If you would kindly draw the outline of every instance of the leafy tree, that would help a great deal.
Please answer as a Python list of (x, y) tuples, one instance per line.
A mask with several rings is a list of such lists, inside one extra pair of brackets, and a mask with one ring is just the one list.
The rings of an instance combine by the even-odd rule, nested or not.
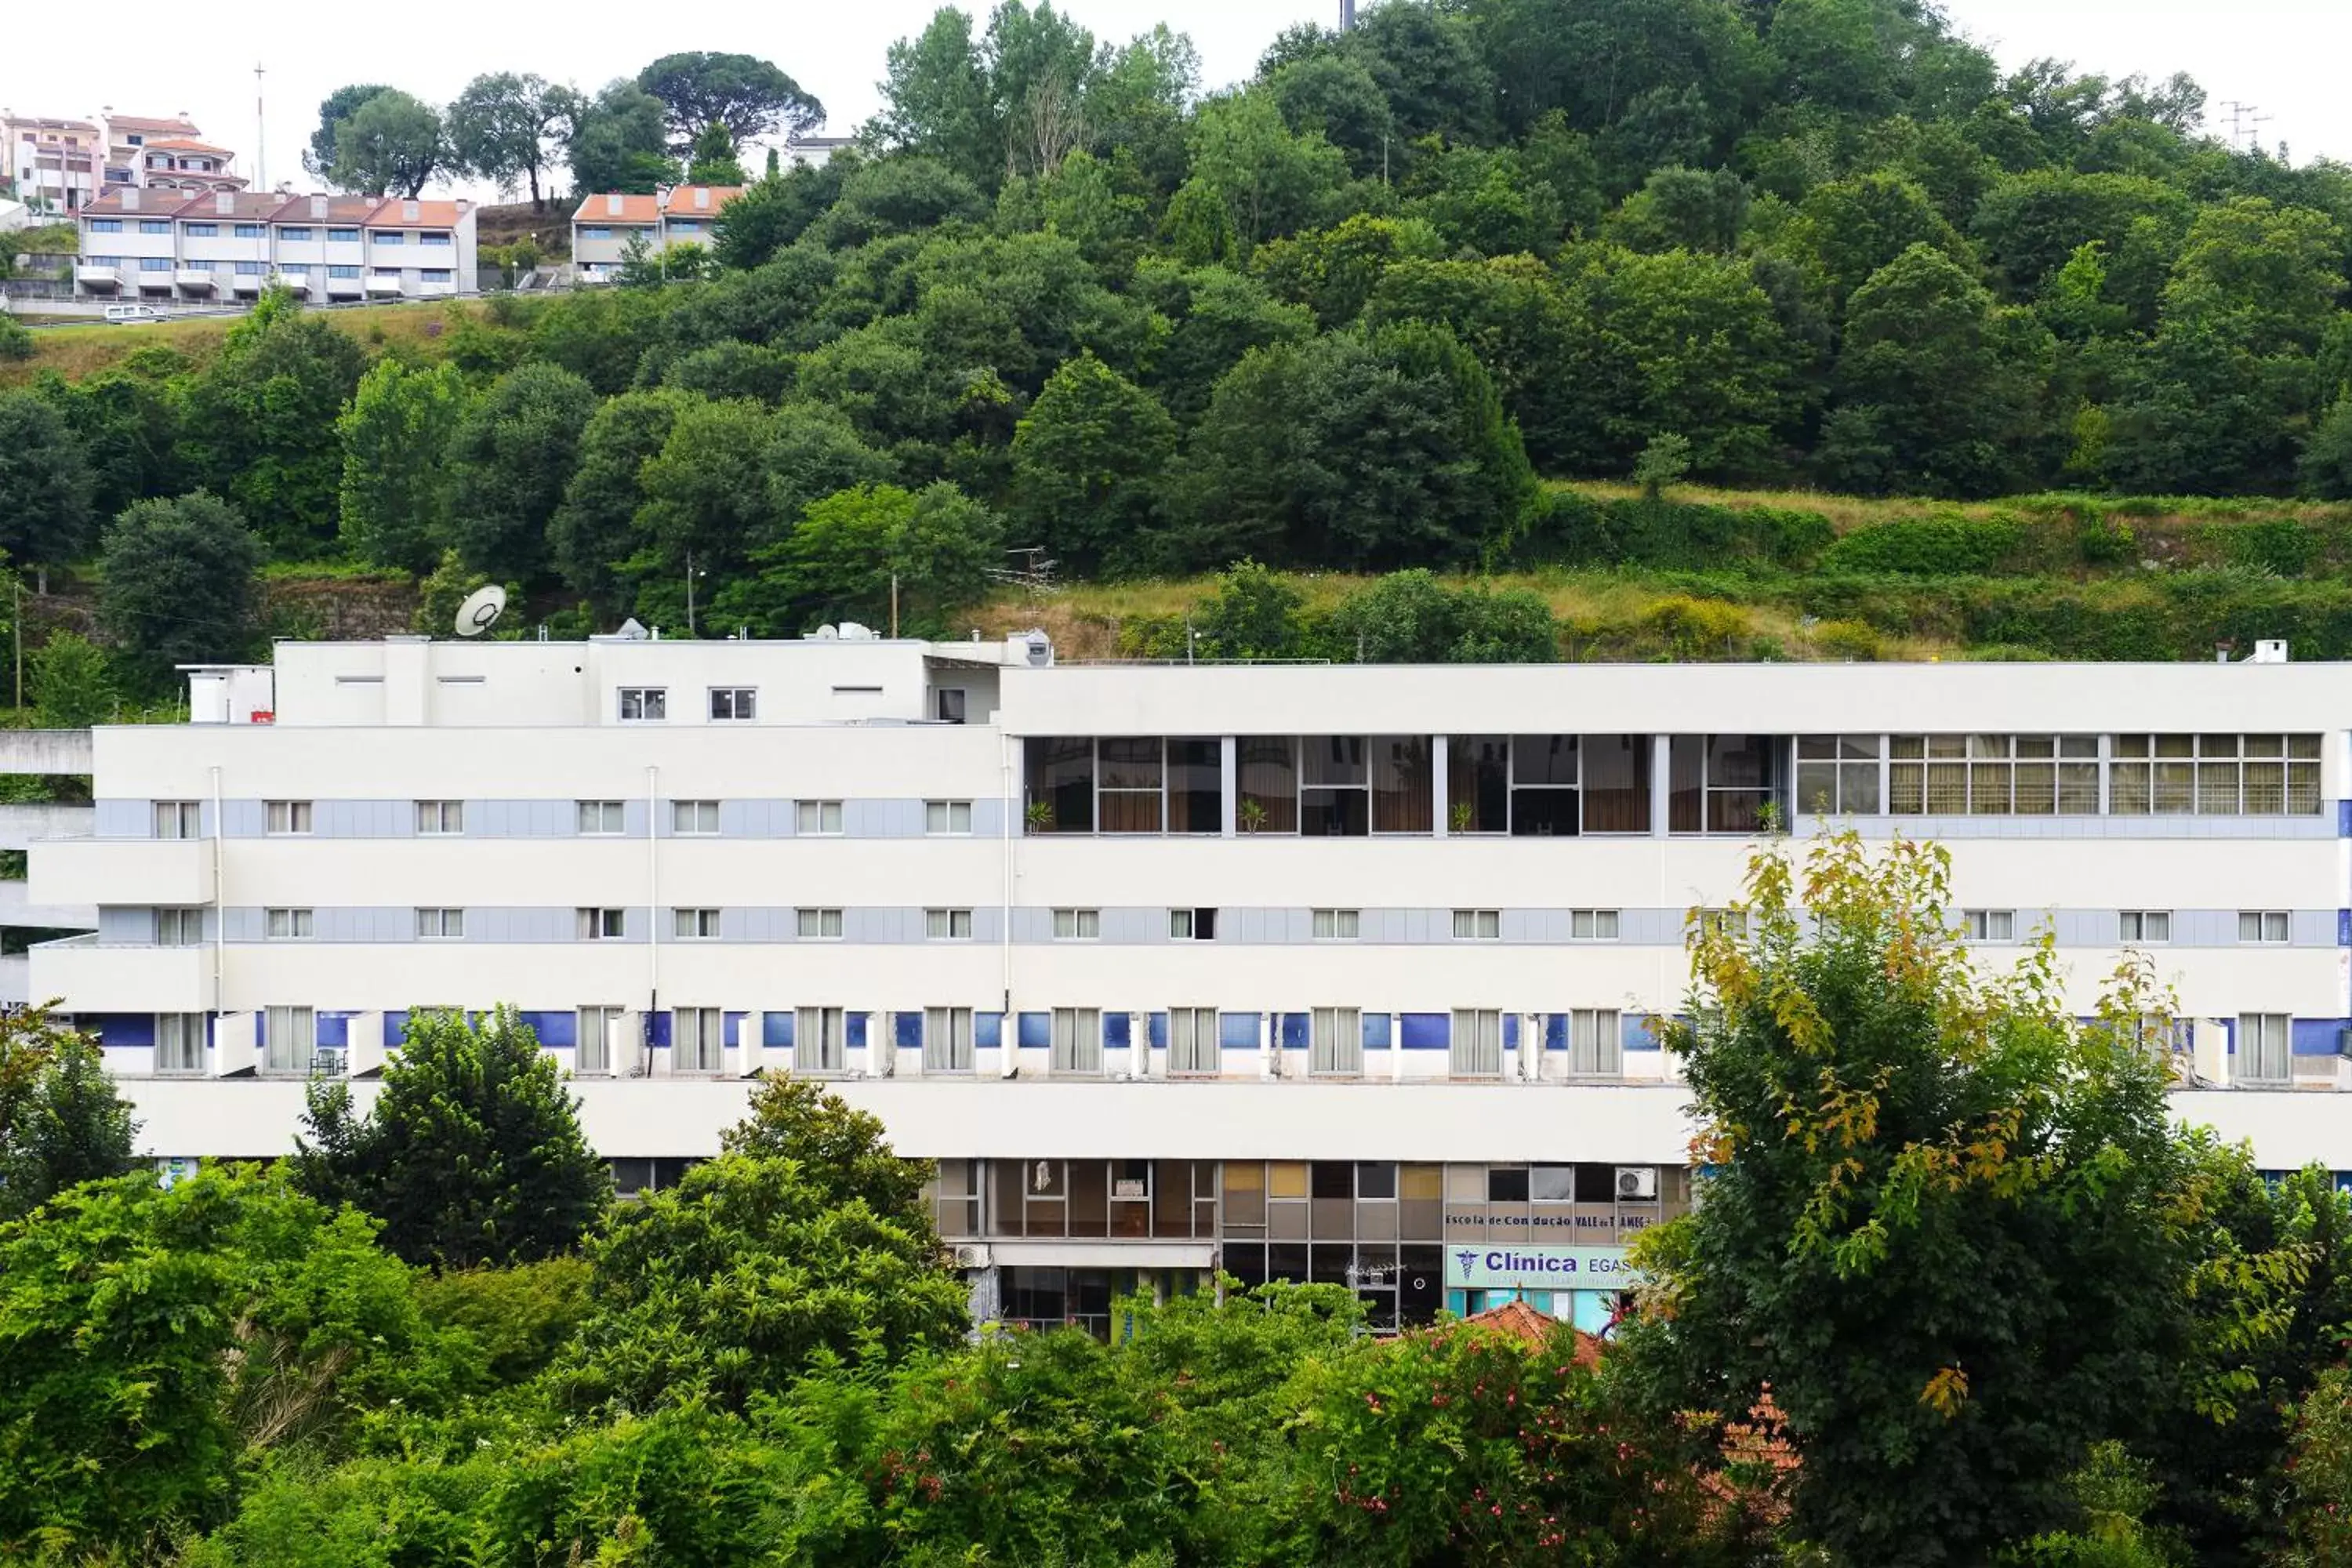
[(184, 458), (179, 447), (184, 407), (169, 379), (112, 367), (69, 384), (61, 378), (45, 379), (34, 388), (57, 407), (86, 454), (92, 479), (91, 505), (96, 517), (110, 517), (134, 500), (179, 490)]
[(2352, 1492), (2352, 1368), (2340, 1364), (2328, 1372), (2298, 1407), (2290, 1495), (2286, 1509), (2290, 1545), (2279, 1560), (2284, 1568), (2331, 1568), (2352, 1555), (2352, 1515), (2342, 1500)]
[(0, 362), (25, 362), (36, 357), (37, 346), (31, 331), (16, 320), (13, 314), (0, 311)]
[(1558, 626), (1548, 604), (1538, 595), (1524, 589), (1496, 592), (1481, 586), (1451, 591), (1424, 568), (1390, 574), (1343, 601), (1332, 616), (1329, 630), (1334, 654), (1368, 663), (1549, 663), (1558, 654)]
[(346, 191), (415, 198), (434, 175), (452, 161), (441, 116), (432, 107), (398, 89), (387, 89), (373, 94), (335, 124), (334, 158), (327, 177)]
[(1706, 135), (1729, 128), (1751, 100), (1769, 68), (1760, 45), (1738, 7), (1697, 0), (1484, 0), (1471, 14), (1482, 52), (1496, 84), (1498, 104), (1508, 129), (1522, 132), (1556, 109), (1563, 111), (1570, 127), (1591, 133), (1613, 125), (1633, 112), (1645, 94), (1690, 87)]
[(1303, 595), (1277, 574), (1246, 558), (1219, 575), (1216, 594), (1196, 605), (1190, 618), (1205, 653), (1220, 659), (1295, 658), (1302, 643), (1298, 614), (1305, 602)]
[(113, 676), (105, 651), (77, 632), (54, 631), (32, 658), (36, 698), (35, 722), (43, 728), (83, 729), (115, 719), (119, 702)]
[(2320, 499), (2333, 500), (2352, 500), (2352, 395), (2333, 402), (2315, 425), (2302, 451), (2299, 468), (2304, 493)]
[(1958, 950), (1945, 849), (1898, 842), (1875, 858), (1851, 831), (1817, 842), (1798, 868), (1776, 845), (1759, 851), (1740, 905), (1746, 926), (1711, 921), (1691, 939), (1696, 984), (1685, 1021), (1668, 1024), (1666, 1045), (1685, 1062), (1701, 1121), (1707, 1200), (1637, 1248), (1654, 1304), (1620, 1333), (1662, 1407), (1744, 1413), (1769, 1385), (1798, 1453), (1790, 1532), (1843, 1562), (1901, 1564), (1974, 1561), (2074, 1519), (2067, 1481), (2099, 1439), (2133, 1436), (2192, 1368), (2187, 1300), (2205, 1164), (2168, 1130), (2167, 1065), (2140, 1043), (2141, 1019), (2158, 1011), (2138, 974), (2126, 969), (2096, 1024), (2080, 1024), (2062, 1000), (2052, 945), (2032, 947), (2011, 974), (1979, 974)]
[(692, 568), (722, 579), (740, 566), (751, 541), (770, 531), (762, 458), (773, 427), (772, 411), (752, 401), (696, 399), (677, 404), (663, 447), (640, 468), (637, 483), (645, 498), (634, 521), (641, 550), (631, 570), (672, 578)]
[(1409, 143), (1434, 137), (1447, 143), (1490, 142), (1497, 138), (1496, 80), (1480, 51), (1470, 17), (1465, 13), (1408, 5), (1384, 4), (1369, 6), (1338, 40), (1339, 51), (1363, 63), (1388, 101), (1398, 134)]
[[(2036, 169), (1999, 182), (1976, 207), (1969, 226), (2010, 300), (2029, 299), (2086, 243), (2097, 242), (2112, 256), (2127, 244), (2137, 224), (2148, 219), (2166, 236), (2166, 263), (2177, 252), (2193, 217), (2193, 204), (2184, 193), (2160, 182), (2142, 177)], [(2135, 302), (2142, 326), (2152, 325), (2157, 301), (2153, 294)]]
[(592, 99), (577, 105), (563, 133), (563, 151), (575, 189), (583, 193), (654, 193), (657, 185), (675, 181), (679, 164), (667, 150), (665, 102), (627, 79), (611, 81)]
[(789, 609), (768, 617), (773, 630), (853, 618), (869, 625), (889, 625), (895, 593), (900, 624), (913, 635), (945, 635), (950, 613), (985, 598), (1004, 542), (1001, 518), (943, 480), (914, 492), (892, 484), (856, 487), (810, 503), (798, 524), (781, 542), (760, 553), (763, 596)]
[(667, 389), (625, 394), (601, 403), (582, 432), (578, 461), (547, 530), (551, 559), (555, 574), (599, 610), (616, 615), (628, 605), (619, 568), (635, 548), (634, 520), (645, 499), (641, 478), (645, 464), (662, 450), (679, 411), (693, 402), (683, 391)]
[(271, 1447), (330, 1435), (351, 1417), (362, 1390), (429, 1342), (401, 1263), (375, 1247), (370, 1221), (320, 1206), (260, 1170), (207, 1167), (164, 1188), (148, 1173), (88, 1184), (55, 1199), (35, 1221), (0, 1224), (0, 1551), (16, 1557), (152, 1561), (167, 1552), (173, 1534), (218, 1522), (230, 1510), (240, 1471)]
[(1267, 79), (1267, 86), (1286, 126), (1297, 135), (1318, 134), (1345, 153), (1351, 172), (1360, 177), (1379, 177), (1392, 155), (1402, 166), (1409, 143), (1398, 134), (1394, 113), (1372, 72), (1360, 58), (1333, 50), (1322, 50), (1283, 66)]
[(748, 55), (691, 51), (663, 56), (639, 72), (636, 86), (663, 102), (673, 153), (688, 154), (713, 126), (723, 128), (735, 145), (781, 132), (789, 140), (824, 122), (823, 105), (772, 63)]
[(301, 1137), (287, 1166), (293, 1187), (324, 1205), (351, 1205), (383, 1221), (382, 1244), (413, 1264), (451, 1268), (533, 1261), (573, 1250), (601, 1216), (611, 1196), (610, 1173), (579, 1131), (576, 1102), (562, 1087), (559, 1069), (513, 1009), (502, 1005), (479, 1020), (444, 1011), (411, 1014), (399, 1052), (385, 1068), (381, 1093), (365, 1114), (355, 1113), (348, 1086), (339, 1082), (311, 1087)]
[(833, 205), (856, 161), (845, 153), (837, 153), (821, 166), (797, 165), (780, 177), (771, 176), (755, 183), (723, 208), (717, 221), (714, 249), (719, 266), (730, 270), (749, 270), (765, 264), (808, 232)]
[(1750, 206), (1749, 191), (1737, 174), (1726, 168), (1706, 173), (1675, 166), (1653, 171), (1640, 191), (1629, 197), (1609, 222), (1612, 237), (1633, 249), (1659, 252), (1680, 248), (1729, 254), (1737, 250)]
[(1617, 427), (1643, 400), (1621, 339), (1603, 335), (1594, 324), (1591, 300), (1564, 288), (1555, 270), (1528, 257), (1485, 261), (1401, 261), (1384, 271), (1364, 312), (1368, 326), (1417, 320), (1446, 327), (1486, 365), (1507, 408), (1520, 426), (1530, 458), (1544, 470), (1602, 471), (1630, 437)]
[[(132, 1148), (136, 1124), (105, 1073), (97, 1040), (56, 1023), (43, 1007), (0, 1016), (0, 1226), (22, 1219), (42, 1205), (79, 1184), (121, 1176), (137, 1168)], [(94, 654), (86, 640), (58, 633), (49, 647), (69, 640)], [(44, 660), (36, 669), (46, 675), (52, 667)]]
[(503, 192), (527, 181), (533, 209), (542, 208), (541, 174), (552, 162), (552, 139), (573, 112), (570, 89), (551, 85), (535, 74), (503, 72), (476, 77), (449, 106), (446, 131), (452, 164), (494, 184)]
[(383, 84), (352, 84), (338, 89), (320, 102), (318, 127), (312, 132), (302, 154), (303, 168), (320, 180), (331, 179), (336, 162), (338, 128), (369, 100), (390, 89)]
[(952, 169), (975, 187), (992, 186), (1003, 175), (1001, 130), (996, 121), (992, 89), (972, 31), (971, 18), (962, 10), (942, 6), (917, 38), (894, 41), (887, 51), (882, 108), (871, 127), (877, 137), (889, 146), (917, 153)]
[(1315, 225), (1326, 216), (1348, 174), (1344, 154), (1318, 133), (1293, 134), (1271, 94), (1260, 87), (1210, 100), (1200, 107), (1192, 132), (1193, 178), (1222, 202), (1244, 254), (1265, 241)]
[(1252, 258), (1252, 270), (1276, 296), (1311, 308), (1326, 328), (1343, 326), (1355, 320), (1388, 267), (1408, 259), (1434, 260), (1446, 249), (1436, 230), (1424, 220), (1378, 218), (1359, 214), (1328, 229), (1308, 231), (1263, 245)]
[(595, 407), (595, 394), (586, 381), (553, 364), (524, 363), (500, 380), (459, 423), (450, 442), (450, 540), (468, 564), (495, 577), (530, 581), (545, 568), (548, 526), (576, 466), (581, 435)]
[(740, 186), (749, 179), (736, 155), (737, 148), (724, 123), (713, 123), (699, 133), (691, 151), (687, 174), (688, 184), (701, 185)]
[(1877, 271), (1915, 245), (1932, 246), (1962, 268), (1974, 265), (1966, 243), (1917, 184), (1893, 174), (1873, 174), (1822, 184), (1806, 197), (1793, 229), (1792, 241), (1810, 254), (1819, 265), (1834, 300), (1841, 302)]
[(360, 560), (416, 573), (428, 568), (448, 539), (446, 461), (453, 436), (466, 410), (466, 389), (461, 374), (449, 363), (415, 368), (388, 357), (368, 369), (337, 426), (344, 450), (340, 499), (340, 533), (344, 548)]
[(260, 633), (259, 571), (265, 551), (236, 508), (202, 490), (185, 496), (133, 502), (105, 529), (102, 553), (103, 580), (98, 608), (99, 623), (146, 689), (167, 689), (177, 664), (226, 662), (248, 657)]
[(986, 212), (985, 201), (976, 184), (943, 163), (923, 157), (902, 157), (860, 164), (844, 180), (837, 201), (815, 230), (826, 244), (844, 248), (862, 246), (884, 236), (918, 233), (958, 219), (977, 220)]
[(236, 505), (281, 557), (297, 559), (322, 552), (332, 540), (343, 461), (337, 421), (365, 370), (360, 345), (320, 315), (302, 312), (289, 294), (274, 289), (227, 331), (221, 352), (187, 386), (183, 450), (195, 480)]
[(1108, 369), (1088, 352), (1056, 369), (1018, 428), (1012, 447), (1016, 518), (1026, 525), (1030, 538), (1043, 542), (1076, 570), (1089, 571), (1118, 553), (1151, 525), (1156, 485), (1177, 444), (1176, 424), (1152, 395)]
[(1681, 480), (1687, 473), (1691, 465), (1691, 447), (1688, 439), (1675, 432), (1661, 432), (1651, 438), (1635, 461), (1633, 477), (1646, 500), (1660, 500), (1665, 488)]
[(1252, 349), (1299, 342), (1314, 334), (1314, 318), (1306, 308), (1278, 302), (1260, 281), (1217, 266), (1186, 269), (1165, 262), (1147, 262), (1138, 268), (1133, 289), (1174, 324), (1152, 363), (1147, 383), (1181, 423), (1192, 424), (1206, 410), (1216, 382)]
[(853, 1107), (812, 1080), (782, 1077), (763, 1079), (751, 1098), (744, 1119), (721, 1132), (722, 1152), (753, 1158), (794, 1160), (802, 1166), (804, 1179), (821, 1187), (827, 1202), (840, 1207), (861, 1202), (875, 1215), (905, 1226), (912, 1234), (928, 1234), (933, 1223), (924, 1191), (934, 1172), (929, 1162), (899, 1158), (888, 1146), (886, 1128), (879, 1118)]
[(82, 445), (50, 403), (29, 390), (0, 390), (0, 549), (12, 560), (46, 566), (71, 562), (85, 549), (90, 530), (93, 479)]

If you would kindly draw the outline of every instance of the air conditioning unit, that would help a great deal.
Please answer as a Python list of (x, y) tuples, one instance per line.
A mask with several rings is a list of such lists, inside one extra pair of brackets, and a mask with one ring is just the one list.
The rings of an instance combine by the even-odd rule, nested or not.
[(1648, 1166), (1617, 1167), (1615, 1173), (1615, 1193), (1619, 1201), (1654, 1201), (1657, 1196), (1657, 1169)]
[(991, 1248), (983, 1244), (963, 1244), (953, 1247), (954, 1266), (959, 1268), (974, 1269), (989, 1268), (992, 1261)]

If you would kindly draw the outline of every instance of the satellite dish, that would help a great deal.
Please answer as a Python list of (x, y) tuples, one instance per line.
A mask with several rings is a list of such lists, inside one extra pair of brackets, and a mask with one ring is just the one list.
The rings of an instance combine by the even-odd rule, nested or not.
[(506, 604), (506, 594), (501, 586), (491, 584), (480, 588), (467, 597), (458, 610), (456, 618), (456, 633), (462, 637), (478, 637), (490, 627), (501, 615)]

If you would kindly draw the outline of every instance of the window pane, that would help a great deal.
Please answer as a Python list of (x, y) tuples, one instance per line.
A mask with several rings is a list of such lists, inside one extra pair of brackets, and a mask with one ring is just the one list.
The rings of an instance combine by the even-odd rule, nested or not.
[(1384, 833), (1429, 833), (1433, 827), (1431, 745), (1426, 736), (1384, 736), (1372, 739), (1373, 829)]
[(1090, 832), (1094, 826), (1094, 743), (1086, 738), (1030, 738), (1024, 744), (1026, 797), (1032, 815), (1031, 831)]
[(1167, 742), (1167, 832), (1212, 835), (1223, 831), (1223, 774), (1221, 742), (1213, 739), (1171, 739)]
[(1295, 743), (1289, 737), (1244, 737), (1237, 742), (1240, 799), (1237, 822), (1242, 832), (1295, 833), (1298, 830), (1297, 774)]
[(1501, 833), (1507, 827), (1509, 739), (1500, 736), (1451, 736), (1448, 746), (1449, 830), (1474, 833)]

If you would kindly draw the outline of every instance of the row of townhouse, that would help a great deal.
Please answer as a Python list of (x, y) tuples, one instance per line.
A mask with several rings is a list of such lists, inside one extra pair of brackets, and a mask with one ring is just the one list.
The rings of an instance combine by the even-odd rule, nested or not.
[(272, 665), (191, 670), (191, 723), (96, 730), (88, 836), (33, 844), (28, 899), (95, 910), (94, 933), (34, 948), (29, 984), (98, 1033), (156, 1158), (284, 1153), (312, 1079), (348, 1079), (363, 1104), (415, 1008), (517, 1006), (572, 1077), (587, 1133), (629, 1189), (662, 1184), (715, 1149), (759, 1074), (812, 1075), (882, 1118), (901, 1152), (939, 1162), (935, 1209), (985, 1318), (1096, 1323), (1122, 1288), (1184, 1289), (1208, 1271), (1350, 1284), (1385, 1322), (1524, 1291), (1562, 1316), (1605, 1317), (1633, 1233), (1691, 1201), (1687, 1095), (1650, 1020), (1684, 1004), (1686, 913), (1731, 904), (1760, 828), (1820, 815), (1948, 847), (1954, 906), (1977, 963), (2004, 964), (2047, 930), (2072, 1010), (2087, 1016), (2126, 952), (2144, 953), (2177, 999), (2175, 1110), (2252, 1145), (2263, 1167), (2352, 1166), (2352, 665), (1066, 666), (1038, 633), (990, 643), (895, 641), (848, 628), (806, 640), (279, 643)]
[(125, 187), (111, 189), (80, 213), (81, 253), (76, 270), (77, 293), (89, 298), (211, 300), (256, 296), (274, 282), (315, 300), (445, 297), (477, 292), (476, 211), (472, 202), (218, 191), (188, 197), (184, 192)]
[(78, 215), (114, 188), (138, 187), (199, 192), (242, 190), (250, 182), (234, 171), (235, 152), (203, 142), (198, 127), (184, 114), (163, 118), (115, 114), (110, 107), (96, 121), (26, 115), (0, 108), (0, 178), (14, 182), (20, 199), (51, 211)]
[(743, 193), (740, 186), (680, 185), (655, 195), (596, 194), (584, 196), (572, 217), (572, 254), (575, 282), (590, 284), (614, 282), (635, 249), (656, 256), (684, 243), (709, 247), (714, 239), (717, 222), (724, 206)]

